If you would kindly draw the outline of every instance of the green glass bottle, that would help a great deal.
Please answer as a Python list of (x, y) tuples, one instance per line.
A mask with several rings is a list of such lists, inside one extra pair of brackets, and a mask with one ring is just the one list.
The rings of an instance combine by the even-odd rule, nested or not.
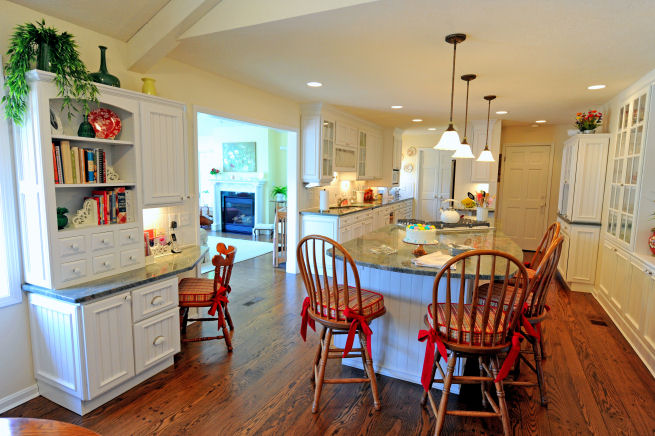
[(106, 53), (107, 47), (103, 46), (98, 46), (100, 50), (101, 54), (100, 65), (100, 71), (90, 74), (91, 80), (97, 83), (99, 83), (120, 88), (120, 80), (116, 76), (109, 74), (107, 69), (106, 62)]
[(96, 136), (95, 131), (92, 125), (88, 121), (88, 115), (86, 114), (84, 115), (83, 116), (83, 120), (78, 129), (77, 135), (80, 137), (93, 138), (97, 137)]

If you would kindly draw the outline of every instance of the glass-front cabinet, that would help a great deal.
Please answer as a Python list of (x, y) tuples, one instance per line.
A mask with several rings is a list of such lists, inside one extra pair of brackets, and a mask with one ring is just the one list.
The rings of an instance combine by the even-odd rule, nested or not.
[(612, 168), (607, 221), (605, 227), (606, 233), (630, 246), (634, 238), (635, 217), (637, 214), (639, 193), (638, 189), (644, 148), (648, 101), (648, 91), (644, 90), (628, 100), (620, 109), (616, 131), (614, 152), (611, 157)]
[(367, 133), (363, 131), (359, 131), (358, 155), (357, 178), (360, 179), (364, 179), (367, 177), (366, 170), (367, 146)]
[(335, 122), (324, 119), (322, 121), (322, 130), (321, 134), (322, 142), (322, 179), (332, 179), (334, 170), (333, 168), (335, 133)]

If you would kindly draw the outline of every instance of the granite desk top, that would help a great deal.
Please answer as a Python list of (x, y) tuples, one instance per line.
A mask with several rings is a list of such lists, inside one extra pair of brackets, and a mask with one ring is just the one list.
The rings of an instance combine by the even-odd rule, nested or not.
[(331, 207), (326, 211), (322, 211), (318, 208), (312, 208), (301, 210), (299, 214), (311, 214), (329, 216), (341, 216), (359, 212), (362, 211), (375, 209), (381, 207), (390, 205), (409, 200), (413, 198), (404, 198), (397, 200), (393, 200), (383, 204), (379, 201), (373, 202), (371, 203), (357, 204), (341, 207)]
[(51, 289), (41, 287), (26, 283), (22, 286), (24, 291), (43, 295), (70, 303), (85, 303), (112, 295), (128, 289), (136, 287), (159, 280), (171, 277), (194, 268), (201, 260), (209, 250), (207, 246), (192, 246), (182, 249), (181, 253), (164, 256), (158, 259), (154, 263), (141, 268), (67, 288)]
[[(357, 265), (403, 273), (434, 276), (438, 273), (439, 268), (420, 267), (413, 264), (411, 260), (415, 258), (413, 252), (417, 246), (403, 242), (405, 235), (405, 227), (398, 225), (387, 225), (365, 235), (342, 244), (352, 257)], [(477, 249), (494, 249), (509, 253), (522, 262), (523, 253), (520, 247), (508, 237), (498, 230), (492, 229), (462, 229), (437, 230), (438, 243), (434, 245), (424, 245), (425, 250), (429, 253), (440, 251), (449, 254), (449, 244), (464, 245), (471, 246)], [(490, 279), (491, 271), (490, 261), (485, 262), (483, 257), (483, 261), (480, 267), (481, 279)], [(476, 259), (472, 258), (467, 261), (465, 278), (474, 278)], [(495, 279), (503, 279), (506, 266), (505, 260), (497, 260)], [(393, 254), (376, 254), (370, 249), (385, 245), (398, 251)], [(461, 277), (461, 272), (459, 268), (453, 272), (452, 277)], [(510, 270), (510, 275), (514, 274), (517, 268), (513, 266)], [(343, 258), (337, 254), (337, 259)]]

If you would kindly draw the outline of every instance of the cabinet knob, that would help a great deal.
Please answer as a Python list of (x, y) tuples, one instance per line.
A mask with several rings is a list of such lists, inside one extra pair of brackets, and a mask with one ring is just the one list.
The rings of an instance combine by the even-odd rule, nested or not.
[(156, 346), (161, 344), (166, 341), (166, 338), (163, 336), (157, 336), (153, 341), (153, 345)]
[(157, 306), (160, 305), (164, 303), (164, 298), (158, 295), (159, 296), (155, 296), (151, 301), (151, 305), (153, 306)]
[(72, 269), (72, 272), (78, 274), (76, 273), (80, 273), (80, 269), (76, 267)]
[(135, 261), (135, 257), (132, 255), (133, 256), (129, 256), (129, 260), (133, 261), (134, 259)]
[(103, 266), (107, 267), (111, 264), (107, 261), (104, 261), (103, 264)]
[(103, 244), (107, 244), (108, 242), (108, 240), (106, 239), (102, 239), (101, 242)]
[(130, 240), (132, 240), (133, 239), (133, 235), (131, 234), (129, 234), (127, 238)]
[(131, 296), (130, 294), (126, 294), (124, 297), (124, 301), (129, 301), (131, 300)]
[(80, 247), (76, 244), (72, 244), (71, 243), (70, 248), (74, 250), (78, 250), (79, 248)]

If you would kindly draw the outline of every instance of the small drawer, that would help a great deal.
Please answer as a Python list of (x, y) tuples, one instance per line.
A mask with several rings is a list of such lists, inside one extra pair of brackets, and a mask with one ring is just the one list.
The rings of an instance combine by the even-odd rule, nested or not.
[(167, 311), (134, 324), (135, 372), (138, 374), (165, 359), (180, 351), (179, 313), (177, 308), (172, 308)]
[(178, 305), (178, 278), (174, 277), (170, 279), (160, 281), (137, 289), (132, 290), (132, 304), (133, 320), (136, 322)]
[(59, 245), (59, 253), (61, 257), (71, 256), (85, 253), (86, 249), (84, 240), (84, 236), (74, 236), (76, 237), (61, 238), (58, 243)]
[(113, 232), (104, 232), (102, 233), (97, 233), (92, 235), (92, 250), (96, 251), (97, 250), (102, 250), (112, 248), (114, 247), (114, 237)]
[(116, 268), (115, 253), (93, 257), (93, 270), (94, 274), (97, 274), (105, 272), (110, 271)]
[(74, 261), (61, 264), (61, 278), (62, 282), (75, 280), (83, 277), (87, 275), (87, 262), (84, 258), (83, 260)]
[(119, 231), (119, 245), (123, 246), (128, 245), (135, 244), (140, 242), (143, 243), (143, 235), (140, 240), (139, 236), (139, 232), (140, 233), (138, 228), (130, 228), (132, 229), (127, 229)]
[(136, 249), (126, 250), (120, 252), (120, 263), (121, 267), (125, 267), (139, 263), (140, 255), (143, 253), (141, 248)]

